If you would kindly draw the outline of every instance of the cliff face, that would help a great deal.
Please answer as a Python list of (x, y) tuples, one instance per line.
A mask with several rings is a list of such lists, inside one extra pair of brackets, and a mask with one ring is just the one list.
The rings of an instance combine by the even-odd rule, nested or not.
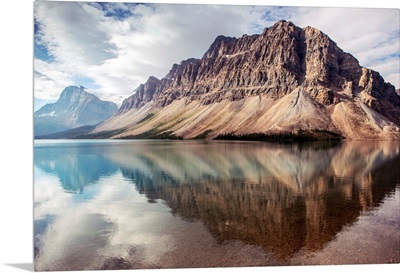
[[(218, 36), (201, 59), (189, 59), (174, 65), (168, 74), (160, 80), (150, 77), (146, 83), (138, 87), (132, 96), (124, 101), (119, 111), (119, 121), (112, 120), (96, 130), (116, 129), (116, 124), (128, 129), (124, 135), (133, 135), (156, 127), (165, 131), (159, 123), (142, 124), (139, 128), (136, 123), (145, 112), (161, 115), (164, 122), (172, 121), (168, 129), (184, 137), (192, 137), (203, 130), (211, 130), (215, 133), (232, 132), (244, 133), (300, 129), (296, 123), (307, 128), (329, 129), (338, 132), (350, 139), (369, 138), (399, 138), (400, 112), (400, 98), (393, 85), (385, 82), (379, 73), (360, 66), (356, 58), (340, 49), (327, 35), (312, 27), (300, 28), (290, 22), (280, 21), (259, 35), (245, 35), (240, 38)], [(206, 115), (204, 106), (218, 108), (220, 112), (214, 111), (208, 119), (229, 115), (233, 120), (214, 124), (205, 122), (197, 123), (190, 116)], [(296, 112), (291, 112), (301, 95), (305, 96), (303, 108)], [(269, 109), (278, 103), (282, 109), (266, 114)], [(204, 109), (197, 113), (188, 114), (194, 107)], [(245, 110), (246, 106), (258, 112), (251, 113)], [(354, 124), (362, 127), (360, 131), (354, 131)], [(242, 120), (241, 124), (237, 122), (234, 114)], [(320, 117), (312, 117), (311, 113), (318, 113)], [(180, 111), (180, 118), (173, 114)], [(277, 121), (276, 112), (281, 117)], [(270, 121), (275, 115), (275, 122)]]

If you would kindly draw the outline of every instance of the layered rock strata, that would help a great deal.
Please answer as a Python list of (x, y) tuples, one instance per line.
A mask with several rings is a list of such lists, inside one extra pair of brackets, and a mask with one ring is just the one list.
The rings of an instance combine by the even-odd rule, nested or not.
[[(218, 36), (201, 59), (189, 59), (173, 65), (168, 74), (160, 80), (151, 76), (145, 84), (140, 85), (129, 98), (125, 99), (116, 117), (97, 128), (95, 132), (125, 128), (125, 132), (115, 137), (123, 137), (142, 133), (147, 130), (170, 131), (185, 138), (192, 137), (207, 130), (212, 131), (209, 137), (228, 132), (244, 133), (278, 131), (292, 131), (298, 129), (321, 129), (334, 131), (350, 139), (400, 139), (400, 98), (393, 85), (385, 82), (378, 72), (361, 66), (356, 58), (340, 49), (326, 34), (312, 27), (300, 28), (290, 22), (280, 21), (258, 35), (244, 35), (239, 38)], [(152, 113), (153, 118), (138, 124), (148, 113)], [(271, 112), (277, 105), (281, 107)], [(302, 104), (298, 105), (300, 96)], [(223, 122), (217, 121), (218, 116)]]

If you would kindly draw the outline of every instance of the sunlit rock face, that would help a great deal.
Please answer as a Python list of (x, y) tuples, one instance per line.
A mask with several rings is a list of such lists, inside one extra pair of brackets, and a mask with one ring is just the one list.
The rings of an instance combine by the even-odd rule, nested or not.
[[(356, 58), (340, 49), (326, 34), (312, 27), (300, 28), (290, 22), (280, 21), (257, 35), (245, 35), (239, 38), (218, 36), (201, 59), (188, 59), (173, 65), (169, 73), (161, 80), (151, 76), (147, 82), (139, 86), (129, 98), (125, 99), (116, 117), (96, 128), (94, 132), (125, 128), (125, 132), (115, 137), (123, 137), (139, 134), (155, 128), (160, 132), (170, 131), (185, 138), (193, 137), (207, 130), (212, 130), (209, 137), (228, 132), (244, 133), (278, 131), (292, 131), (298, 129), (324, 129), (337, 132), (349, 139), (400, 139), (400, 98), (393, 85), (385, 82), (378, 72), (360, 66)], [(143, 123), (143, 118), (150, 113), (154, 114), (152, 118)]]

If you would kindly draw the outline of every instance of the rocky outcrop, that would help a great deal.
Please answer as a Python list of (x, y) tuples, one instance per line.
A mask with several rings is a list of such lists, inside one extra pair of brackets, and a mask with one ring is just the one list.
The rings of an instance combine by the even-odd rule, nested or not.
[[(277, 102), (297, 90), (301, 90), (309, 94), (310, 99), (317, 103), (316, 107), (324, 110), (327, 123), (316, 124), (312, 121), (307, 122), (321, 128), (329, 128), (341, 133), (348, 138), (354, 138), (356, 134), (342, 128), (342, 117), (331, 118), (332, 112), (337, 105), (353, 108), (357, 120), (363, 121), (366, 113), (358, 103), (365, 104), (384, 120), (388, 130), (392, 133), (390, 137), (399, 136), (400, 114), (400, 98), (391, 84), (385, 82), (378, 72), (360, 66), (356, 58), (340, 49), (326, 34), (312, 27), (300, 28), (290, 22), (280, 21), (258, 35), (247, 35), (237, 38), (218, 36), (201, 59), (189, 59), (174, 65), (168, 74), (160, 80), (150, 77), (146, 83), (138, 87), (132, 96), (126, 99), (120, 109), (119, 114), (126, 113), (132, 109), (138, 110), (148, 103), (152, 104), (148, 111), (157, 112), (181, 99), (185, 105), (193, 103), (203, 106), (247, 100), (254, 97), (259, 99)], [(235, 125), (216, 128), (209, 124), (201, 128), (224, 132), (234, 126), (236, 131), (241, 131), (292, 130), (296, 127), (285, 127), (279, 123), (244, 129)], [(368, 121), (367, 127), (374, 127), (378, 131), (371, 133), (376, 137), (382, 133), (383, 127), (379, 129)], [(134, 110), (130, 115), (132, 120), (124, 124), (134, 125)], [(356, 137), (369, 138), (368, 134)], [(180, 128), (190, 126), (182, 123)], [(198, 130), (194, 128), (185, 132)], [(184, 137), (192, 135), (185, 133)]]
[(124, 100), (121, 106), (118, 111), (118, 115), (130, 109), (135, 108), (140, 108), (146, 103), (150, 102), (153, 98), (153, 96), (160, 82), (160, 80), (155, 77), (151, 76), (146, 82), (145, 84), (142, 84), (137, 88), (133, 91), (133, 95), (128, 98)]

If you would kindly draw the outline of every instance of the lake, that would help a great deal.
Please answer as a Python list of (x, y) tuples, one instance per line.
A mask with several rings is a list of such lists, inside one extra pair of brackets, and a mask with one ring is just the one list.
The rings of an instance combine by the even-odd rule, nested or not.
[(361, 142), (276, 144), (256, 142), (202, 141), (113, 140), (88, 140), (82, 141), (66, 140), (42, 141), (36, 140), (34, 144), (34, 257), (35, 269), (39, 271), (118, 269), (178, 268), (295, 265), (374, 264), (400, 263), (400, 142)]

